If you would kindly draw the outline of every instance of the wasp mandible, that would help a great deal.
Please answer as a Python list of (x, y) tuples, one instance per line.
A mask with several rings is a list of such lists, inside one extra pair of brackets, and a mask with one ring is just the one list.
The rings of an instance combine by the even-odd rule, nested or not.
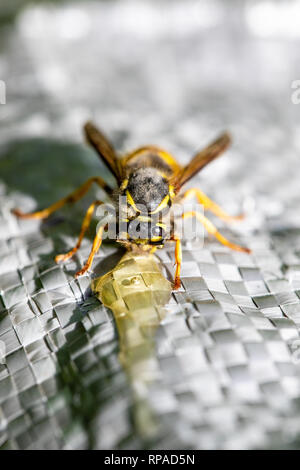
[[(200, 152), (196, 153), (188, 165), (182, 166), (175, 160), (171, 154), (156, 146), (148, 146), (142, 147), (120, 158), (107, 138), (96, 127), (93, 123), (89, 122), (83, 127), (88, 142), (93, 147), (115, 177), (119, 188), (119, 194), (127, 197), (128, 214), (125, 220), (128, 228), (126, 238), (117, 236), (116, 240), (124, 245), (128, 249), (140, 247), (144, 250), (153, 252), (157, 248), (163, 248), (165, 241), (173, 241), (175, 245), (175, 255), (176, 269), (174, 283), (174, 289), (180, 288), (180, 275), (182, 258), (181, 239), (173, 232), (168, 238), (166, 227), (159, 216), (169, 211), (174, 201), (183, 201), (193, 197), (207, 210), (211, 211), (218, 217), (226, 221), (230, 221), (242, 218), (242, 216), (230, 216), (199, 189), (193, 188), (180, 195), (180, 191), (184, 184), (203, 168), (227, 149), (231, 141), (229, 134), (225, 132), (213, 142)], [(94, 183), (101, 187), (110, 197), (114, 198), (115, 190), (109, 187), (103, 179), (97, 176), (89, 179), (71, 194), (43, 210), (31, 213), (24, 213), (17, 209), (12, 210), (17, 217), (26, 218), (44, 219), (68, 203), (74, 203), (83, 197)], [(207, 231), (214, 236), (224, 245), (232, 249), (249, 253), (249, 249), (233, 243), (226, 239), (202, 213), (195, 211), (184, 212), (182, 218), (194, 217), (201, 222)], [(60, 262), (65, 261), (74, 255), (80, 247), (85, 234), (90, 225), (94, 210), (104, 202), (96, 199), (89, 207), (85, 215), (77, 243), (69, 252), (56, 256), (55, 261)], [(82, 275), (91, 267), (94, 257), (101, 245), (105, 226), (100, 226), (97, 231), (88, 260), (82, 269), (76, 273), (76, 277)], [(129, 228), (132, 221), (138, 222), (141, 228), (142, 237), (137, 238), (131, 237)], [(156, 224), (151, 226), (150, 221), (154, 214), (157, 218)], [(140, 206), (147, 209), (143, 212), (139, 211)]]

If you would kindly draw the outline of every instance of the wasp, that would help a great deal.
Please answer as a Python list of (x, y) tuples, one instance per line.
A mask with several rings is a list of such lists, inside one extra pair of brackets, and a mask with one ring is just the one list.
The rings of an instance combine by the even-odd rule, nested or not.
[[(181, 189), (188, 181), (208, 164), (224, 152), (231, 143), (230, 135), (226, 132), (205, 148), (196, 153), (188, 165), (182, 167), (171, 154), (160, 148), (152, 145), (141, 147), (123, 156), (119, 157), (112, 145), (103, 133), (92, 123), (88, 122), (84, 127), (84, 131), (87, 141), (95, 150), (99, 156), (113, 174), (118, 184), (118, 193), (127, 198), (127, 215), (119, 214), (119, 219), (126, 224), (125, 237), (116, 236), (116, 240), (126, 246), (128, 250), (139, 248), (152, 252), (158, 248), (162, 248), (167, 241), (175, 242), (175, 261), (176, 267), (174, 285), (175, 290), (180, 287), (180, 275), (182, 259), (181, 239), (174, 233), (167, 234), (166, 226), (163, 221), (163, 215), (169, 211), (176, 200), (182, 202), (194, 197), (205, 209), (210, 211), (223, 220), (230, 221), (242, 218), (244, 216), (230, 216), (198, 188), (192, 188), (181, 194)], [(89, 179), (77, 189), (67, 196), (45, 209), (30, 213), (26, 213), (14, 208), (13, 213), (20, 218), (44, 219), (67, 204), (75, 203), (87, 193), (93, 184), (99, 185), (112, 199), (116, 192), (99, 175)], [(230, 242), (217, 229), (200, 211), (190, 211), (182, 214), (183, 219), (194, 217), (203, 224), (204, 228), (222, 244), (236, 250), (249, 253), (249, 249)], [(55, 257), (56, 262), (64, 262), (73, 256), (79, 249), (84, 236), (90, 225), (95, 209), (104, 202), (100, 200), (95, 200), (86, 211), (77, 243), (70, 251)], [(95, 255), (101, 246), (105, 226), (100, 225), (95, 236), (88, 260), (81, 270), (77, 272), (75, 276), (81, 276), (90, 269)], [(133, 222), (139, 225), (140, 233), (139, 238), (130, 235), (130, 227)], [(155, 225), (149, 223), (155, 217)]]

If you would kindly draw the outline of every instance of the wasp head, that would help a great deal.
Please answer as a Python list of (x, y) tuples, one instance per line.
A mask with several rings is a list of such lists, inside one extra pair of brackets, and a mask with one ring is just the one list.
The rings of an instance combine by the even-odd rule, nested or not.
[(154, 168), (139, 168), (131, 173), (128, 178), (124, 183), (123, 190), (127, 198), (126, 216), (123, 220), (127, 220), (127, 231), (130, 240), (143, 240), (150, 244), (161, 244), (165, 237), (166, 229), (166, 225), (163, 220), (164, 215), (166, 215), (171, 206), (171, 198), (169, 182), (166, 177)]

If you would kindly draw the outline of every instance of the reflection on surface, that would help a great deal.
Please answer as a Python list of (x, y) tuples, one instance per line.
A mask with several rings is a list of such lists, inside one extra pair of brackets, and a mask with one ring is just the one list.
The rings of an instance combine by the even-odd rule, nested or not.
[(148, 388), (160, 373), (155, 356), (155, 348), (154, 335), (161, 321), (166, 314), (164, 307), (171, 297), (171, 283), (164, 278), (155, 256), (145, 253), (130, 252), (123, 257), (114, 269), (104, 276), (95, 280), (92, 285), (94, 291), (102, 302), (113, 311), (119, 335), (120, 347), (120, 360), (128, 376), (134, 395), (134, 405), (133, 416), (136, 428), (142, 437), (147, 438), (153, 437), (156, 433), (156, 422), (147, 399)]

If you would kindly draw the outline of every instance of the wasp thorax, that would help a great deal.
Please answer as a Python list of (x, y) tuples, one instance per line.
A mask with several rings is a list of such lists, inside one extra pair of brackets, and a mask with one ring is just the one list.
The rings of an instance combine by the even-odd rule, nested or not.
[(163, 176), (154, 168), (142, 168), (135, 171), (129, 176), (127, 189), (129, 192), (136, 206), (145, 207), (146, 211), (150, 212), (155, 210), (167, 195), (169, 191), (168, 180)]

